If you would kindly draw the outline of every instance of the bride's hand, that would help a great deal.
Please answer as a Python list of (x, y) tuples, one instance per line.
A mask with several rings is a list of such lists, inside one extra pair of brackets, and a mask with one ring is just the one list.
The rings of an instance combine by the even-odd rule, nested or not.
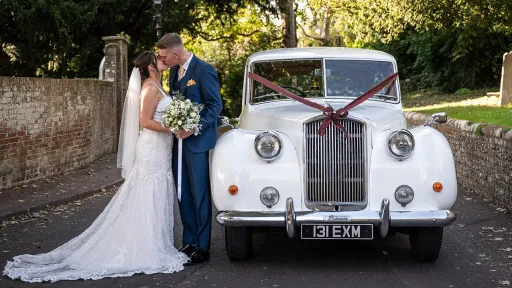
[(176, 134), (177, 138), (181, 139), (185, 139), (189, 137), (194, 134), (194, 129), (189, 129), (191, 130), (182, 130), (176, 131)]

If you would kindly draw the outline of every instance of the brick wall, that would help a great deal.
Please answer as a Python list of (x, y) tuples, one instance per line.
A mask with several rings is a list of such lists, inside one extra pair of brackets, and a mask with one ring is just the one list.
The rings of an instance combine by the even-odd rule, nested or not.
[(79, 79), (75, 80), (62, 79), (0, 77), (0, 191), (21, 183), (55, 174), (66, 172), (89, 165), (93, 161), (100, 157), (117, 150), (117, 135), (116, 102), (114, 98), (114, 82), (107, 81)]
[[(455, 161), (458, 183), (461, 188), (466, 192), (475, 193), (491, 201), (496, 205), (512, 212), (512, 131), (503, 127), (453, 119), (449, 119), (446, 124), (437, 125), (436, 129), (443, 133), (448, 140), (452, 149)], [(429, 115), (411, 112), (406, 112), (405, 115), (410, 126), (422, 125)]]

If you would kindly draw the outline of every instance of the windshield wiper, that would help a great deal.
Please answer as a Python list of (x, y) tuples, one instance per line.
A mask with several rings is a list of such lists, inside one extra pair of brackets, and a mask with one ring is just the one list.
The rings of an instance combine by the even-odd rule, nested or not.
[(377, 98), (387, 100), (397, 100), (397, 96), (390, 95), (384, 94), (375, 94), (371, 97), (373, 98)]

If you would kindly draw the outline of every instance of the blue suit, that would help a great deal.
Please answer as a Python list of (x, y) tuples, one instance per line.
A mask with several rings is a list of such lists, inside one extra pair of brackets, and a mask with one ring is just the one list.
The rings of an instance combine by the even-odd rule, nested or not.
[[(211, 194), (209, 174), (209, 150), (215, 147), (217, 135), (217, 119), (222, 109), (222, 102), (217, 74), (213, 66), (193, 56), (183, 78), (178, 80), (179, 65), (172, 67), (170, 73), (169, 84), (172, 96), (177, 91), (191, 101), (205, 105), (200, 114), (201, 118), (200, 122), (201, 126), (200, 133), (197, 137), (193, 135), (183, 140), (182, 189), (181, 201), (179, 203), (180, 213), (183, 224), (183, 245), (193, 245), (202, 250), (209, 250), (210, 246), (212, 213), (211, 208)], [(176, 185), (178, 184), (178, 140), (176, 139), (173, 146), (173, 172)]]

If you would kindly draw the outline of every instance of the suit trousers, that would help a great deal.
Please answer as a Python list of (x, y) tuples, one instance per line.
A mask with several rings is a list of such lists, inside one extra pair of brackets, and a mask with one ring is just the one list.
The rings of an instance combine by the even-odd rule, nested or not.
[[(186, 139), (183, 144), (182, 159), (182, 188), (181, 201), (179, 201), (179, 208), (183, 226), (183, 245), (194, 245), (197, 249), (209, 250), (210, 246), (212, 213), (211, 194), (211, 190), (209, 176), (209, 151), (198, 153), (192, 152), (185, 144)], [(173, 146), (173, 174), (176, 186), (178, 184), (178, 141), (176, 140)]]

